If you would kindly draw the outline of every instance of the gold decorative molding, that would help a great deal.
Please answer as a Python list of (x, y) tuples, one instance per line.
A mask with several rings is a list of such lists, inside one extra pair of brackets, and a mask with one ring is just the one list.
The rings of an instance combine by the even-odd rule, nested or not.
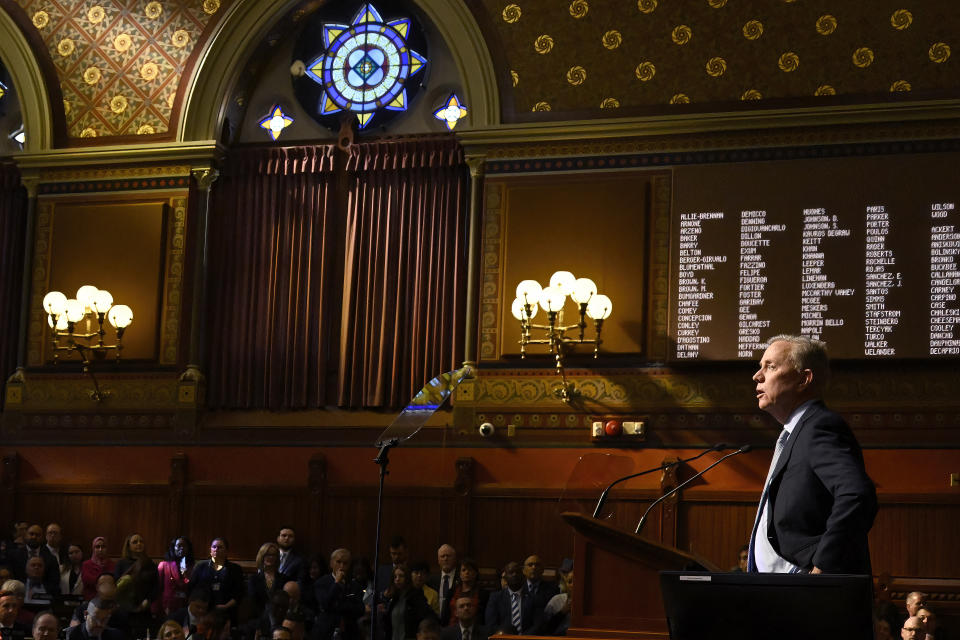
[(500, 291), (501, 283), (500, 273), (502, 256), (502, 243), (505, 185), (498, 183), (487, 183), (484, 188), (484, 207), (482, 239), (482, 276), (480, 301), (480, 337), (479, 362), (497, 359), (498, 352), (500, 307), (502, 295)]
[(191, 169), (189, 165), (158, 165), (154, 166), (111, 167), (71, 169), (48, 169), (40, 171), (36, 176), (40, 183), (67, 182), (94, 182), (100, 180), (138, 179), (181, 177), (190, 175)]
[(458, 132), (457, 136), (468, 153), (485, 153), (488, 160), (583, 155), (672, 152), (701, 150), (793, 146), (898, 140), (940, 140), (960, 137), (960, 99), (918, 103), (848, 107), (766, 110), (760, 113), (711, 113), (506, 125), (483, 131), (473, 130)]
[(45, 333), (46, 317), (42, 305), (42, 298), (48, 290), (52, 226), (54, 207), (54, 202), (47, 199), (40, 199), (37, 205), (32, 270), (27, 352), (27, 365), (33, 367), (41, 366), (43, 362), (43, 352), (42, 343)]
[[(41, 413), (52, 415), (59, 412), (137, 412), (170, 411), (176, 407), (176, 374), (155, 374), (121, 375), (98, 372), (98, 378), (103, 389), (111, 393), (101, 404), (94, 403), (89, 396), (93, 387), (89, 378), (78, 371), (74, 373), (43, 374), (37, 373), (29, 374), (23, 386), (23, 400), (17, 410), (25, 414)], [(28, 417), (27, 424), (33, 419)]]
[(168, 221), (168, 231), (164, 281), (163, 286), (161, 324), (161, 339), (158, 362), (163, 365), (176, 365), (179, 345), (179, 332), (181, 312), (183, 304), (183, 282), (184, 276), (187, 211), (188, 197), (176, 197), (171, 200), (170, 209), (171, 217)]
[(167, 176), (188, 175), (189, 170), (180, 167), (208, 166), (222, 156), (223, 150), (215, 139), (192, 142), (175, 142), (103, 146), (91, 148), (74, 148), (21, 153), (15, 156), (17, 164), (23, 173), (61, 168), (65, 169), (86, 168), (96, 171), (108, 166), (123, 165), (123, 170), (136, 171), (154, 171), (160, 167), (133, 168), (133, 165), (158, 165), (176, 168), (177, 173), (168, 173)]

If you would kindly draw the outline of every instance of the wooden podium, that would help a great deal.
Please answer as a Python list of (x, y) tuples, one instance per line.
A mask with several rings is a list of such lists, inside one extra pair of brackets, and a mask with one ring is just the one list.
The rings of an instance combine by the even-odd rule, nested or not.
[(711, 571), (722, 571), (709, 561), (678, 549), (656, 543), (579, 513), (566, 512), (560, 516), (575, 529), (574, 550), (575, 575), (571, 627), (566, 635), (581, 638), (628, 638), (634, 640), (653, 638), (669, 638), (659, 583), (659, 571), (697, 569)]

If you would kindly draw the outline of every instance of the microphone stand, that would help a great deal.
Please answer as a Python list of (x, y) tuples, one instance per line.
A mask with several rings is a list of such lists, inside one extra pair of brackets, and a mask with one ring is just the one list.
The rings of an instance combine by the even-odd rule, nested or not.
[(389, 473), (387, 469), (389, 464), (389, 451), (400, 443), (398, 438), (382, 441), (377, 457), (373, 461), (380, 466), (379, 487), (377, 505), (376, 530), (376, 538), (374, 556), (374, 574), (373, 578), (374, 588), (374, 595), (371, 614), (371, 640), (376, 638), (378, 612), (377, 609), (380, 602), (380, 591), (377, 584), (376, 575), (379, 564), (379, 556), (381, 536), (381, 529), (382, 507), (385, 478)]
[(670, 496), (677, 492), (685, 486), (703, 475), (708, 471), (730, 457), (749, 452), (753, 447), (750, 445), (745, 445), (735, 451), (725, 455), (710, 465), (687, 480), (675, 487), (650, 504), (642, 516), (635, 530), (635, 534), (639, 535), (649, 513), (654, 507)]
[(679, 460), (675, 462), (663, 463), (656, 467), (619, 478), (606, 487), (602, 493), (598, 501), (592, 516), (594, 518), (598, 518), (604, 505), (610, 491), (614, 486), (624, 481), (661, 470), (687, 463), (695, 460), (710, 452), (722, 450), (726, 448), (726, 443), (718, 443), (707, 449), (695, 456), (683, 460)]

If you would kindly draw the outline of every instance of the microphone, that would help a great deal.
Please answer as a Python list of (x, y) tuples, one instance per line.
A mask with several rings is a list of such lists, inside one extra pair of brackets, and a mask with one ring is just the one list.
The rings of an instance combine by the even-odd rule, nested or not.
[(734, 452), (725, 455), (707, 467), (690, 478), (669, 491), (650, 504), (642, 516), (636, 528), (635, 533), (639, 534), (643, 526), (650, 511), (657, 505), (693, 481), (702, 476), (708, 471), (730, 457), (745, 453), (747, 453), (752, 450), (752, 446), (748, 444), (742, 446)]
[(599, 518), (599, 515), (611, 489), (616, 485), (627, 480), (668, 468), (693, 461), (712, 451), (721, 451), (728, 448), (726, 443), (717, 443), (699, 453), (698, 455), (686, 459), (668, 463), (662, 463), (656, 467), (622, 477), (616, 480), (606, 487), (599, 499), (592, 517)]

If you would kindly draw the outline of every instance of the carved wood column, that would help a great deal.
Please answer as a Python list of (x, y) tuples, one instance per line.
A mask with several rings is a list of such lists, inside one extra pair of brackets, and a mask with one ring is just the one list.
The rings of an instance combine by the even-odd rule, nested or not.
[(316, 549), (325, 549), (323, 537), (324, 505), (327, 482), (327, 459), (322, 453), (315, 453), (308, 462), (308, 479), (307, 483), (308, 495), (308, 516), (307, 529), (309, 548)]
[(19, 477), (19, 457), (17, 453), (13, 452), (3, 456), (2, 461), (2, 470), (0, 470), (0, 522), (8, 523), (13, 522), (16, 515), (16, 502)]
[(457, 549), (459, 557), (473, 556), (471, 533), (472, 498), (474, 487), (474, 459), (470, 457), (460, 457), (455, 462), (456, 476), (453, 487), (455, 496), (449, 519), (452, 528), (451, 533), (451, 543)]
[(470, 186), (469, 225), (465, 316), (464, 323), (464, 366), (476, 366), (477, 358), (477, 336), (478, 302), (479, 298), (478, 289), (480, 269), (481, 253), (479, 248), (483, 185), (484, 156), (468, 156), (466, 160), (469, 168), (471, 180)]
[(166, 539), (170, 540), (177, 536), (184, 534), (184, 495), (187, 479), (187, 455), (181, 452), (174, 455), (170, 461), (170, 472), (168, 497), (169, 505), (169, 528)]
[[(661, 512), (659, 532), (659, 542), (676, 548), (678, 542), (677, 527), (677, 516), (679, 496), (680, 491), (672, 495), (661, 503)], [(679, 459), (675, 457), (668, 457), (663, 459), (663, 464), (667, 466), (661, 475), (660, 486), (661, 495), (675, 488), (678, 484), (677, 471)]]

